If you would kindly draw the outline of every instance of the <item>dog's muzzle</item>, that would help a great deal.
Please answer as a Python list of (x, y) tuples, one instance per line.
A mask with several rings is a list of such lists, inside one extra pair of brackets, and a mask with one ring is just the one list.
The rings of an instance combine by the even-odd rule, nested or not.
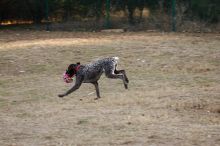
[(65, 73), (64, 72), (63, 77), (64, 82), (69, 83), (73, 82), (73, 80), (70, 76), (69, 78), (69, 75)]

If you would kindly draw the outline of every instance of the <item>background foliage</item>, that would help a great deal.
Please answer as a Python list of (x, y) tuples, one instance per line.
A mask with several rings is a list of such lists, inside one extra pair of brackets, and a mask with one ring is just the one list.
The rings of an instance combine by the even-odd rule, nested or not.
[[(40, 23), (45, 22), (46, 17), (48, 11), (49, 20), (53, 22), (63, 22), (83, 20), (85, 19), (92, 18), (96, 21), (100, 21), (101, 18), (105, 19), (106, 0), (24, 0), (20, 1), (14, 0), (0, 0), (0, 23), (6, 21), (16, 20), (25, 21), (30, 21), (34, 23)], [(140, 23), (142, 18), (142, 14), (145, 7), (150, 11), (150, 15), (152, 15), (156, 12), (160, 12), (161, 18), (165, 15), (171, 17), (172, 9), (172, 0), (110, 0), (111, 4), (111, 12), (123, 11), (126, 13), (127, 21), (130, 24)], [(220, 0), (176, 0), (176, 8), (177, 16), (181, 17), (181, 19), (193, 21), (198, 21), (210, 23), (218, 23), (220, 16)], [(137, 18), (134, 17), (135, 10), (139, 9), (141, 15)], [(48, 2), (48, 10), (45, 8)], [(181, 21), (178, 23), (182, 23)]]

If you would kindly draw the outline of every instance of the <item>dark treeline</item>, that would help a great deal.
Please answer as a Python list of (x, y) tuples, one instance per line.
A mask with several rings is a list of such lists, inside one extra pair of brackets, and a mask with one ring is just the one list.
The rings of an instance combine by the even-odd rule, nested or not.
[[(19, 20), (32, 21), (35, 23), (40, 23), (46, 19), (47, 13), (50, 21), (67, 21), (69, 20), (74, 21), (75, 19), (86, 18), (91, 17), (97, 20), (105, 16), (105, 12), (106, 0), (18, 0), (0, 0), (0, 22), (10, 20)], [(193, 20), (197, 19), (198, 20), (206, 21), (211, 23), (215, 23), (219, 21), (220, 9), (220, 0), (176, 0), (176, 6), (177, 12), (179, 7), (184, 7), (184, 12), (181, 14), (189, 19)], [(155, 11), (161, 9), (164, 13), (171, 14), (172, 0), (110, 0), (111, 4), (111, 10), (117, 11), (118, 10), (123, 10), (128, 12), (128, 21), (132, 24), (134, 21), (133, 13), (136, 8), (140, 10), (140, 20), (142, 16), (142, 12), (145, 7), (151, 11)], [(48, 4), (48, 10), (47, 7), (47, 2)]]

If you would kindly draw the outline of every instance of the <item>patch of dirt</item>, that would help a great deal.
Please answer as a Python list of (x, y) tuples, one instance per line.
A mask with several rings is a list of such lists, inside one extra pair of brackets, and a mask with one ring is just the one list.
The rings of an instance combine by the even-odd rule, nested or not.
[[(220, 125), (220, 91), (220, 63), (219, 59), (220, 53), (220, 38), (219, 34), (159, 33), (133, 32), (113, 33), (65, 32), (23, 31), (11, 31), (5, 30), (0, 32), (0, 132), (0, 146), (12, 146), (67, 145), (95, 145), (99, 146), (108, 145), (167, 145), (171, 146), (178, 145), (197, 145), (201, 146), (214, 145), (219, 145)], [(76, 62), (87, 63), (98, 58), (102, 58), (108, 56), (118, 56), (120, 60), (117, 68), (126, 70), (130, 81), (128, 90), (125, 90), (121, 81), (108, 79), (104, 75), (99, 82), (102, 99), (94, 100), (96, 98), (94, 86), (89, 84), (83, 84), (77, 91), (62, 99), (56, 96), (69, 89), (72, 85), (63, 83), (62, 75), (68, 64)]]

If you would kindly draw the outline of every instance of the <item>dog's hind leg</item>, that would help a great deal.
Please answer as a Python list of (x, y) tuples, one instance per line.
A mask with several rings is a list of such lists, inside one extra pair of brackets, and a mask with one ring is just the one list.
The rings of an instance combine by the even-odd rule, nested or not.
[(92, 83), (95, 87), (97, 98), (94, 99), (102, 98), (100, 96), (99, 88), (97, 80), (96, 82), (92, 82)]
[(128, 89), (128, 85), (127, 84), (129, 83), (127, 83), (125, 78), (123, 74), (115, 74), (110, 72), (106, 72), (106, 77), (114, 79), (122, 79), (124, 84), (125, 89)]
[(124, 75), (125, 79), (126, 82), (129, 83), (129, 81), (126, 74), (125, 70), (117, 70), (115, 69), (114, 73), (116, 74), (120, 74), (120, 73)]

